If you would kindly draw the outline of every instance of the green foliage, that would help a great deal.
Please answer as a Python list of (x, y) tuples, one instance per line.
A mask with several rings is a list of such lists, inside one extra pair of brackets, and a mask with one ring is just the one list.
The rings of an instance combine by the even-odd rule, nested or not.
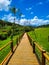
[(7, 55), (10, 51), (11, 49), (9, 44), (7, 47), (6, 47), (1, 51), (0, 52), (0, 64), (3, 60)]
[(9, 9), (11, 10), (10, 11), (15, 14), (16, 14), (16, 9), (17, 8), (13, 7)]
[(0, 39), (3, 40), (7, 38), (7, 33), (4, 33), (0, 34)]
[[(49, 33), (49, 27), (44, 27), (46, 28), (38, 28), (34, 30), (36, 31), (33, 31), (29, 32), (29, 34), (31, 37), (32, 38), (44, 49), (49, 52), (49, 43), (48, 39)], [(36, 33), (36, 38), (35, 36)], [(35, 33), (35, 34), (34, 35), (34, 33)]]
[(8, 36), (10, 36), (12, 32), (10, 29), (7, 33), (8, 33)]
[[(6, 57), (9, 52), (10, 52), (11, 48), (10, 44), (2, 50), (0, 52), (0, 64), (2, 62), (5, 57)], [(11, 38), (10, 37), (8, 38), (7, 39), (2, 41), (0, 39), (0, 48), (4, 46), (5, 45), (10, 42)], [(14, 47), (17, 43), (17, 37), (20, 35), (16, 35), (14, 36), (13, 37), (13, 45)]]

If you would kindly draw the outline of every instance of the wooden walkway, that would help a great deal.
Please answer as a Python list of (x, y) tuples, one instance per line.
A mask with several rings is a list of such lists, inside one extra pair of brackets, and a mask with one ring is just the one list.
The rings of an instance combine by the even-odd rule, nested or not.
[(12, 57), (9, 62), (8, 65), (39, 65), (39, 63), (37, 59), (35, 54), (33, 52), (33, 48), (31, 46), (26, 33), (25, 33), (20, 43)]

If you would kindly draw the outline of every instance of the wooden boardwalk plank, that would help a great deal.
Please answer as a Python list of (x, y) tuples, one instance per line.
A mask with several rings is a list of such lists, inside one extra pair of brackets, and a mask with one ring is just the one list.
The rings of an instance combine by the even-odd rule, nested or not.
[(33, 50), (31, 46), (26, 33), (25, 33), (17, 49), (10, 60), (8, 64), (9, 65), (39, 65), (38, 61), (35, 55), (34, 53), (33, 55)]

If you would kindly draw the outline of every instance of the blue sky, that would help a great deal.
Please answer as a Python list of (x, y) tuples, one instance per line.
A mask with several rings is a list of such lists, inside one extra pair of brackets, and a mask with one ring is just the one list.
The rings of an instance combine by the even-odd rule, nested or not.
[(16, 23), (23, 25), (29, 25), (34, 26), (32, 25), (39, 26), (37, 25), (42, 25), (46, 24), (44, 25), (49, 24), (49, 0), (0, 0), (0, 19), (5, 20), (12, 22), (13, 22), (14, 17), (12, 13), (9, 9), (10, 7), (14, 7), (14, 5), (16, 9), (20, 9), (20, 14), (22, 11), (22, 14), (20, 18), (20, 21), (18, 21), (18, 15), (17, 13), (15, 17), (16, 19)]

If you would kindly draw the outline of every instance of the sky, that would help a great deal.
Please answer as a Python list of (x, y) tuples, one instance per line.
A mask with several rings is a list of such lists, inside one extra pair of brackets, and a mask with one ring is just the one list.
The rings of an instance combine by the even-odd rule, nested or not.
[[(0, 18), (1, 20), (5, 20), (10, 22), (14, 22), (14, 17), (15, 17), (15, 23), (22, 25), (28, 25), (33, 26), (37, 26), (49, 24), (49, 0), (0, 0)], [(17, 14), (15, 15), (17, 16), (12, 15), (14, 14), (10, 11), (10, 7), (11, 8), (14, 7), (16, 8), (16, 11), (17, 11), (18, 8), (20, 11), (15, 13)], [(20, 18), (19, 14), (22, 13), (21, 17)]]

